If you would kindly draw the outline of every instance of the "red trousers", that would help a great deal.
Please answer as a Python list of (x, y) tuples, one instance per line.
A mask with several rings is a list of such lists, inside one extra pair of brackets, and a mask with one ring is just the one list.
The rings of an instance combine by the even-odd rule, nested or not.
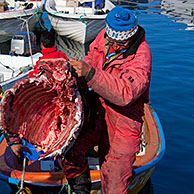
[(137, 149), (137, 145), (139, 145), (139, 136), (131, 132), (127, 132), (127, 134), (123, 136), (119, 131), (108, 131), (110, 130), (106, 125), (104, 109), (98, 105), (98, 109), (96, 112), (94, 117), (95, 119), (91, 122), (85, 122), (85, 123), (81, 132), (72, 148), (69, 150), (65, 157), (64, 164), (65, 169), (67, 178), (73, 178), (82, 173), (87, 167), (87, 161), (86, 154), (88, 150), (98, 144), (99, 160), (101, 168), (101, 182), (102, 190), (103, 194), (126, 194), (129, 182), (129, 180), (132, 175), (132, 166), (136, 156)]

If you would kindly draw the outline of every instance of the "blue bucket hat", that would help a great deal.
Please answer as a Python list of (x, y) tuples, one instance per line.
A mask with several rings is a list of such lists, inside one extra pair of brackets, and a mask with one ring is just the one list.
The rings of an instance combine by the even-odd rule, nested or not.
[(137, 31), (138, 30), (138, 26), (136, 17), (132, 12), (132, 11), (127, 8), (125, 8), (122, 6), (116, 6), (109, 12), (105, 19), (106, 25), (106, 32), (109, 37), (114, 40), (119, 41), (123, 41), (128, 39), (134, 35)]

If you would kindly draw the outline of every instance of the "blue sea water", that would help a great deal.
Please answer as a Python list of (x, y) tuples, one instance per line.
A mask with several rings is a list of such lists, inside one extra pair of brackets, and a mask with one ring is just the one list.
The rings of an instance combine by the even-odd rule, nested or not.
[[(144, 27), (146, 31), (146, 39), (151, 49), (153, 58), (152, 75), (150, 94), (150, 99), (154, 108), (158, 115), (162, 124), (165, 133), (166, 141), (166, 151), (164, 156), (155, 169), (151, 179), (153, 186), (153, 190), (154, 194), (194, 194), (194, 184), (193, 180), (194, 174), (194, 102), (194, 31), (184, 30), (187, 28), (187, 24), (174, 21), (183, 21), (171, 16), (167, 16), (160, 7), (160, 1), (153, 1), (149, 3), (140, 3), (132, 8), (136, 14), (140, 25)], [(9, 189), (8, 185), (1, 181), (0, 182), (0, 194), (9, 194), (11, 190)], [(191, 13), (191, 21), (194, 17)], [(187, 9), (191, 8), (189, 4)], [(193, 3), (193, 11), (194, 9), (194, 1)], [(170, 2), (172, 0), (165, 0)]]
[(145, 28), (147, 40), (151, 48), (153, 57), (152, 77), (150, 93), (150, 99), (155, 110), (158, 114), (164, 130), (166, 138), (166, 151), (164, 156), (160, 163), (156, 167), (151, 179), (152, 181), (155, 194), (189, 194), (194, 193), (194, 186), (193, 182), (194, 170), (194, 156), (193, 152), (194, 148), (194, 69), (194, 31), (187, 31), (184, 29), (188, 26), (183, 23), (173, 22), (173, 18), (162, 15), (162, 11), (154, 8), (154, 4), (149, 4), (151, 9), (142, 11), (138, 11), (138, 19), (140, 24)]

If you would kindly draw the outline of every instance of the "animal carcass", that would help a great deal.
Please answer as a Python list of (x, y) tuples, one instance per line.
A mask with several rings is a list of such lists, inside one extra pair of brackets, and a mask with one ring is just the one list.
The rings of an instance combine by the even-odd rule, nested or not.
[(12, 133), (19, 134), (19, 137), (24, 139), (38, 147), (44, 151), (43, 158), (56, 155), (66, 151), (73, 143), (79, 133), (82, 126), (83, 116), (83, 107), (82, 98), (78, 89), (77, 82), (69, 64), (65, 59), (44, 59), (39, 62), (37, 68), (39, 73), (34, 77), (27, 78), (16, 83), (16, 85), (4, 93), (1, 104), (1, 124), (5, 131)]

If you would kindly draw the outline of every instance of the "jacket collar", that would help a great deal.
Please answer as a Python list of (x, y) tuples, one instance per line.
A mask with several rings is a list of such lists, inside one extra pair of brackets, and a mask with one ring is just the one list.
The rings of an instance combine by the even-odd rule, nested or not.
[(138, 26), (139, 28), (138, 34), (136, 39), (134, 41), (131, 47), (123, 54), (123, 58), (126, 58), (130, 55), (135, 54), (139, 46), (144, 39), (145, 41), (145, 30), (140, 26)]
[(52, 47), (50, 48), (46, 48), (41, 50), (42, 54), (44, 55), (48, 53), (56, 51), (56, 47)]

